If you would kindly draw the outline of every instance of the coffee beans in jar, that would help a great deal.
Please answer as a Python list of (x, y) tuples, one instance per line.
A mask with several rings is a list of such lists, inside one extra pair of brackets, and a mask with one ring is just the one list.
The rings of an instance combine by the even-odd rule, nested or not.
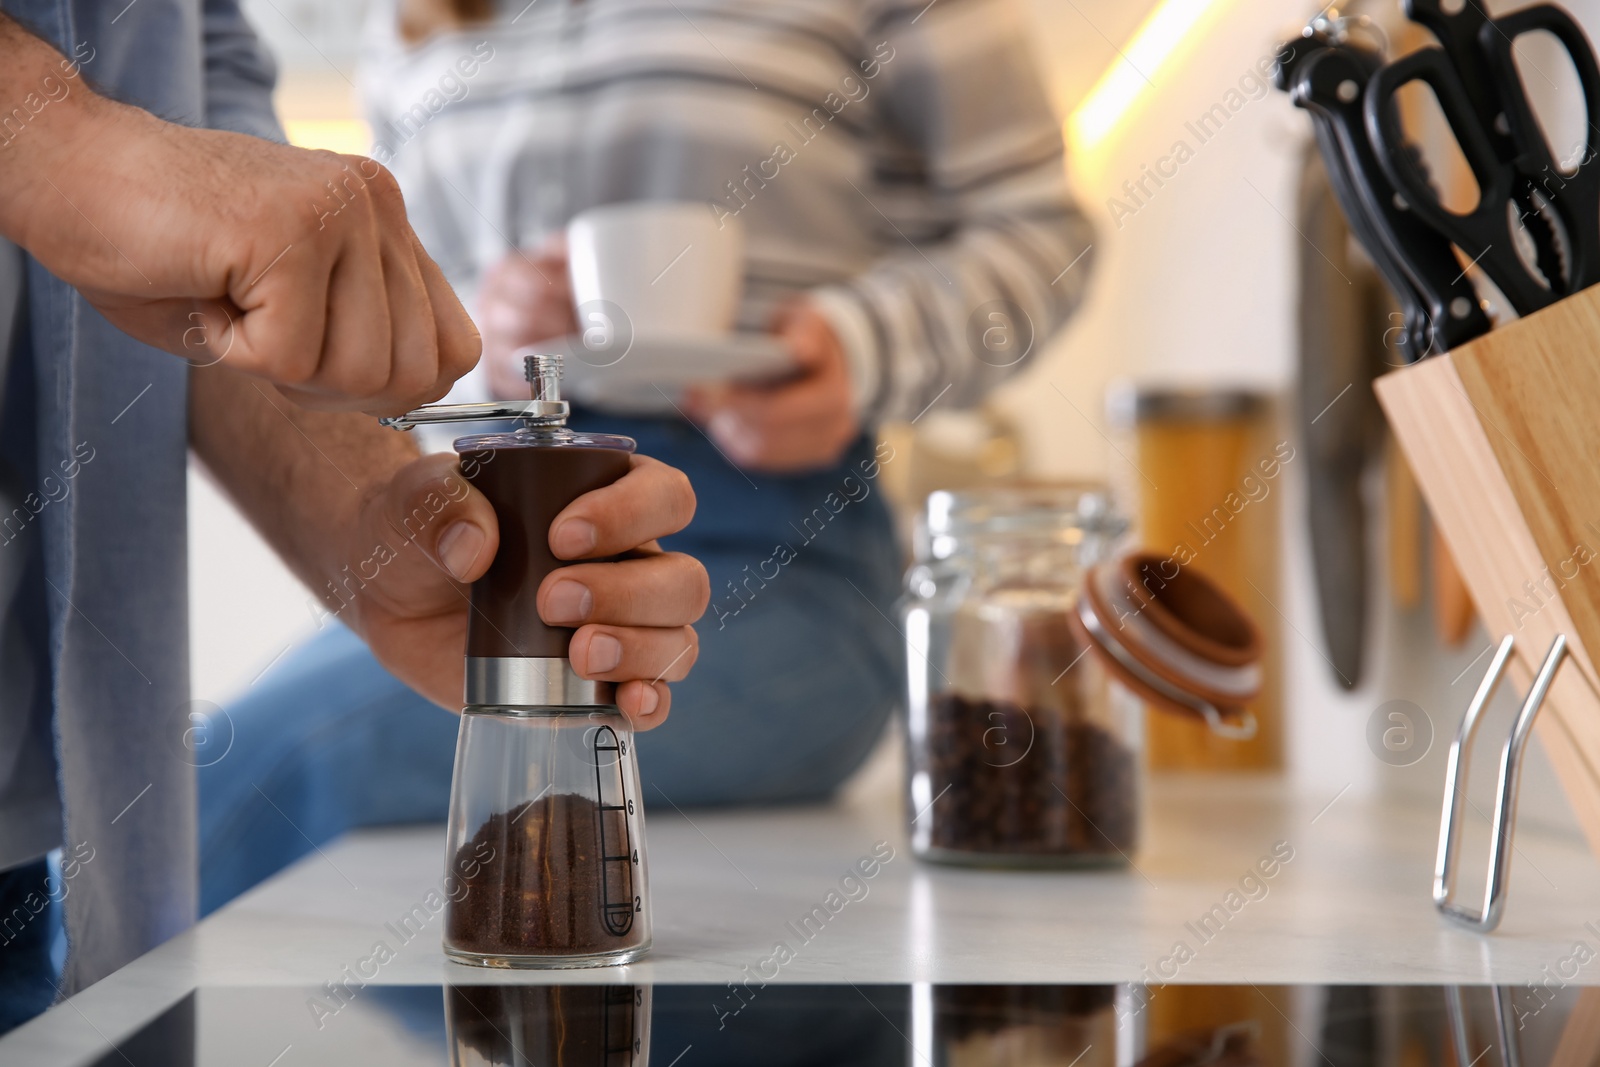
[(922, 770), (936, 799), (926, 815), (928, 855), (942, 859), (1034, 865), (1094, 865), (1124, 862), (1137, 843), (1139, 766), (1134, 741), (1121, 730), (1108, 679), (1061, 609), (1033, 594), (998, 594), (979, 610), (957, 611), (951, 625), (952, 648), (944, 673), (949, 688), (932, 693), (927, 703), (922, 730)]
[[(931, 698), (929, 714), (928, 761), (931, 781), (944, 791), (935, 806), (941, 811), (930, 827), (933, 849), (1023, 858), (1121, 862), (1137, 844), (1137, 761), (1133, 750), (1106, 729), (1069, 712), (943, 693)], [(1008, 739), (1003, 747), (994, 743), (1002, 732)]]
[(1073, 609), (1087, 566), (1107, 557), (1123, 525), (1106, 511), (1104, 498), (1084, 488), (1033, 487), (936, 494), (930, 499), (925, 534), (902, 607), (907, 638), (911, 832), (913, 851), (926, 859), (989, 866), (1096, 866), (1127, 863), (1138, 839), (1142, 717), (1137, 703), (1118, 690), (1074, 623)]

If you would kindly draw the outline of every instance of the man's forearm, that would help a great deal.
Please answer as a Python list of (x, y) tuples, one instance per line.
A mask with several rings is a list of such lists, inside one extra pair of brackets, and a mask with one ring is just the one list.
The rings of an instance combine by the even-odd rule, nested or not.
[(359, 568), (374, 547), (354, 544), (359, 512), (366, 500), (420, 454), (409, 436), (381, 427), (376, 420), (363, 414), (311, 412), (289, 403), (270, 386), (220, 365), (194, 369), (190, 376), (190, 441), (197, 455), (257, 529), (302, 581), (337, 610), (344, 604), (336, 585), (344, 568)]
[(90, 92), (81, 74), (81, 64), (92, 59), (94, 49), (82, 45), (73, 56), (67, 57), (4, 14), (0, 14), (0, 233), (27, 248), (31, 233), (46, 231), (47, 221), (59, 209), (69, 208), (53, 185), (77, 145), (93, 142), (89, 119), (99, 107), (116, 106)]

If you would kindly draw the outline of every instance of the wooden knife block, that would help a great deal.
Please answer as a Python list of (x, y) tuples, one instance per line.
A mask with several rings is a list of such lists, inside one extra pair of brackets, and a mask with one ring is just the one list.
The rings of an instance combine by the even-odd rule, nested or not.
[[(1515, 635), (1511, 677), (1524, 692), (1556, 633), (1566, 634), (1570, 650), (1535, 725), (1593, 850), (1600, 855), (1600, 682), (1593, 653), (1600, 650), (1600, 287), (1593, 287), (1440, 356), (1385, 375), (1374, 388), (1487, 629), (1497, 638)], [(1498, 750), (1505, 739), (1485, 736), (1478, 742)], [(1453, 737), (1456, 719), (1440, 724), (1442, 734)], [(1465, 709), (1471, 689), (1462, 686), (1461, 709)]]

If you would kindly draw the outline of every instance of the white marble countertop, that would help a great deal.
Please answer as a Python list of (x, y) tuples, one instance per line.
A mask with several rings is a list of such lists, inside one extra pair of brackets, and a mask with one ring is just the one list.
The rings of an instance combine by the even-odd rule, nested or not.
[[(392, 929), (443, 877), (442, 827), (417, 827), (355, 833), (326, 848), (0, 1043), (0, 1062), (45, 1062), (113, 1040), (198, 985), (319, 986), (340, 981), (384, 940), (396, 951), (369, 981), (390, 984), (490, 981), (613, 981), (716, 984), (745, 979), (745, 967), (771, 974), (774, 943), (785, 940), (795, 951), (773, 980), (787, 982), (1053, 982), (1177, 981), (1187, 983), (1523, 983), (1572, 954), (1575, 941), (1600, 947), (1600, 865), (1579, 841), (1526, 829), (1518, 835), (1509, 907), (1500, 931), (1483, 937), (1445, 924), (1432, 909), (1429, 890), (1438, 812), (1429, 804), (1296, 794), (1277, 779), (1177, 779), (1152, 784), (1144, 844), (1130, 869), (1076, 873), (979, 871), (932, 866), (912, 859), (896, 801), (859, 799), (827, 808), (650, 814), (648, 826), (655, 938), (649, 957), (625, 969), (555, 972), (485, 972), (447, 962), (439, 947), (440, 915), (405, 943)], [(879, 842), (887, 842), (895, 857), (807, 942), (792, 929)], [(1258, 884), (1246, 878), (1274, 850), (1291, 858)], [(1201, 931), (1198, 921), (1219, 904), (1226, 918)], [(1575, 981), (1600, 984), (1599, 968)]]

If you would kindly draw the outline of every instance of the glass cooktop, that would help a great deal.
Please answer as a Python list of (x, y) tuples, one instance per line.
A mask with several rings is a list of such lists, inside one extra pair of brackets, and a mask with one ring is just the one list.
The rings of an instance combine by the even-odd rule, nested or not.
[(695, 986), (529, 985), (254, 987), (202, 987), (87, 1064), (97, 1067), (315, 1067), (323, 1065), (571, 1067), (707, 1067), (711, 1065), (958, 1067), (977, 1065), (1088, 1067), (1253, 1067), (1401, 1065), (1491, 1066), (1600, 1063), (1600, 989), (1548, 983), (1518, 987), (844, 985)]

